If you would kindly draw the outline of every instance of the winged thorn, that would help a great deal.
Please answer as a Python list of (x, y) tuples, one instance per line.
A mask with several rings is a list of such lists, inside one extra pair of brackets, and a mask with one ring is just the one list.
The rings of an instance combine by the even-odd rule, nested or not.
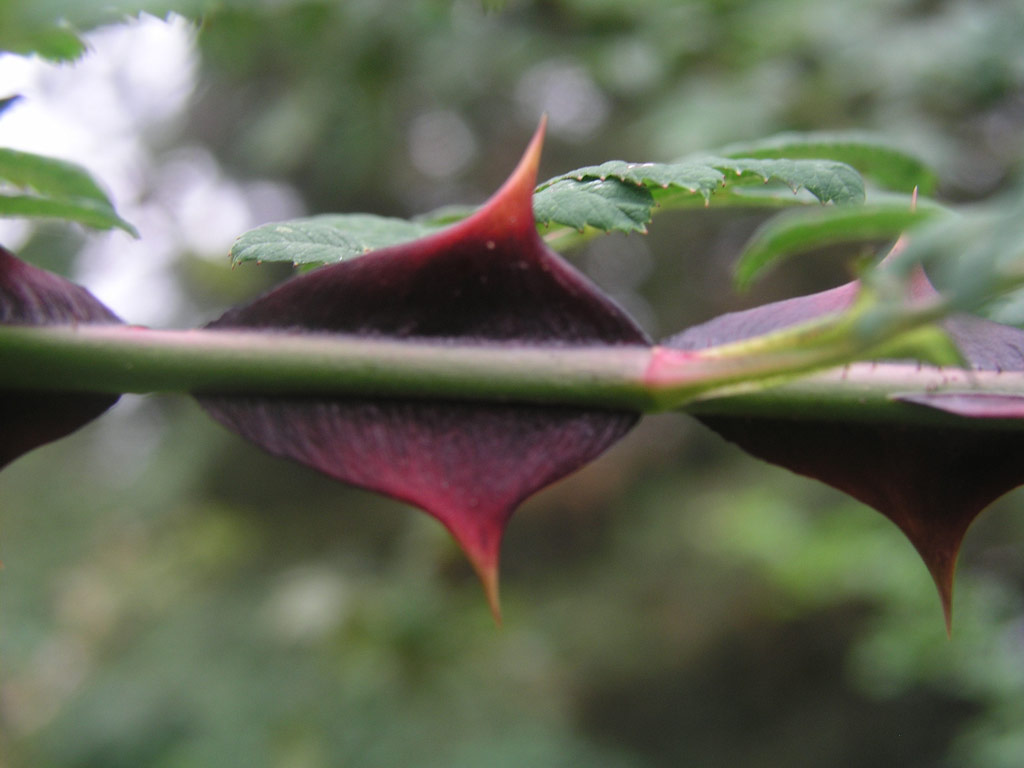
[[(390, 399), (383, 397), (254, 397), (202, 393), (197, 399), (215, 419), (273, 454), (293, 459), (349, 484), (373, 490), (421, 507), (445, 525), (465, 552), (481, 579), (493, 612), (498, 620), (498, 557), (504, 527), (517, 505), (531, 494), (589, 462), (624, 435), (639, 417), (636, 413), (515, 403), (494, 404)], [(281, 333), (334, 333), (476, 345), (499, 344), (510, 353), (525, 345), (648, 345), (650, 340), (629, 316), (541, 241), (533, 218), (532, 201), (544, 131), (543, 121), (519, 164), (498, 192), (469, 218), (418, 241), (386, 248), (297, 277), (245, 306), (228, 311), (210, 327), (262, 329)]]
[[(1019, 403), (968, 394), (905, 398), (908, 408), (925, 406), (948, 415), (932, 424), (907, 422), (857, 423), (804, 419), (760, 418), (716, 415), (700, 417), (701, 421), (726, 439), (756, 457), (829, 484), (883, 513), (903, 531), (922, 557), (936, 584), (949, 630), (955, 568), (960, 545), (971, 522), (990, 502), (1024, 482), (1024, 467), (1018, 459), (1024, 447), (1024, 432), (1007, 420), (1023, 418), (1024, 410)], [(853, 282), (822, 292), (724, 315), (665, 340), (665, 346), (691, 350), (751, 337), (848, 308), (857, 295), (859, 283)], [(1024, 331), (973, 316), (953, 315), (943, 325), (973, 370), (1024, 370)], [(913, 298), (924, 298), (935, 293), (923, 271), (915, 273), (910, 287)], [(978, 417), (991, 420), (979, 429)], [(1008, 428), (1000, 431), (999, 418)]]
[[(28, 264), (0, 247), (0, 323), (18, 325), (54, 325), (84, 323), (97, 324), (121, 323), (120, 319), (86, 290), (54, 274)], [(117, 401), (117, 396), (77, 394), (58, 392), (2, 391), (0, 400), (0, 468), (34, 448), (69, 434), (101, 414)]]

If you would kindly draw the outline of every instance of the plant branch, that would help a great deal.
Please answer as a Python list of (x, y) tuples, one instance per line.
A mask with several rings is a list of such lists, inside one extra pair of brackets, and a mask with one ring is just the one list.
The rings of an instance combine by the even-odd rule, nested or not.
[(541, 346), (493, 343), (473, 345), (444, 342), (413, 342), (331, 334), (220, 330), (166, 331), (124, 326), (83, 325), (79, 326), (0, 326), (0, 388), (142, 393), (175, 391), (262, 394), (330, 394), (565, 402), (644, 410), (651, 408), (642, 379), (650, 358), (650, 348), (635, 346), (591, 347)]
[[(755, 416), (900, 421), (935, 423), (964, 419), (895, 400), (896, 396), (949, 392), (1024, 397), (1024, 372), (977, 372), (909, 363), (855, 363), (797, 377), (798, 371), (827, 365), (828, 358), (795, 358), (760, 355), (747, 342), (746, 355), (723, 353), (728, 347), (693, 352), (632, 346), (583, 347), (395, 341), (346, 336), (211, 330), (162, 331), (122, 326), (0, 326), (0, 389), (99, 392), (227, 392), (271, 394), (357, 395), (551, 403), (649, 412), (674, 408), (698, 414), (725, 413)], [(750, 379), (774, 371), (771, 385)], [(974, 419), (980, 428), (995, 421)]]

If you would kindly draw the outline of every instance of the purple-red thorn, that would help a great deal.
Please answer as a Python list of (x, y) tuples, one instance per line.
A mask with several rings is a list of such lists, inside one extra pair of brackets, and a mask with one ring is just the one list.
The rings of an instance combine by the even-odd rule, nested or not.
[[(827, 483), (881, 512), (901, 529), (922, 557), (937, 587), (948, 629), (950, 625), (955, 568), (960, 545), (971, 522), (991, 501), (1024, 482), (1024, 466), (1018, 458), (1024, 445), (1024, 434), (1017, 430), (979, 429), (973, 418), (1019, 418), (1020, 404), (960, 394), (954, 398), (940, 394), (901, 399), (950, 413), (948, 421), (931, 425), (908, 423), (858, 423), (792, 418), (699, 417), (705, 424), (755, 457)], [(721, 316), (666, 340), (663, 345), (684, 350), (697, 350), (774, 331), (848, 308), (855, 299), (860, 285), (854, 282), (826, 291)], [(1024, 331), (973, 316), (953, 315), (942, 323), (973, 370), (1024, 370)], [(937, 293), (920, 268), (912, 275), (909, 299), (926, 300)]]
[[(122, 321), (85, 289), (59, 276), (28, 264), (0, 246), (0, 324), (19, 325), (113, 324)], [(78, 394), (58, 391), (52, 392), (14, 391), (0, 391), (0, 468), (32, 449), (65, 436), (101, 414), (117, 401), (117, 396)]]
[[(212, 417), (276, 455), (296, 460), (349, 484), (380, 492), (423, 508), (448, 528), (477, 571), (496, 620), (500, 619), (498, 604), (498, 559), (503, 529), (516, 506), (532, 493), (578, 469), (624, 435), (639, 417), (635, 413), (522, 404), (422, 401), (366, 397), (246, 397), (224, 394), (198, 396)], [(517, 345), (648, 345), (648, 338), (629, 316), (541, 241), (533, 218), (532, 203), (545, 127), (543, 119), (520, 162), (502, 187), (470, 217), (430, 236), (325, 267), (290, 281), (244, 307), (232, 309), (210, 326), (266, 329), (274, 332), (350, 334), (474, 345), (499, 343), (513, 355)]]

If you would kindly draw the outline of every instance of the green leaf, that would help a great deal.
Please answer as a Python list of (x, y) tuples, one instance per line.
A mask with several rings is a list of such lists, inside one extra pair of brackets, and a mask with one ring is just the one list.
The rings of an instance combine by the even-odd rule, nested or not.
[(263, 225), (241, 235), (233, 245), (229, 254), (234, 264), (250, 261), (263, 262), (287, 262), (296, 265), (309, 265), (333, 263), (356, 257), (373, 250), (414, 240), (439, 230), (437, 225), (367, 214), (322, 215)]
[(0, 51), (7, 51), (21, 55), (35, 54), (53, 62), (70, 62), (79, 58), (86, 52), (86, 46), (75, 30), (65, 26), (44, 26), (39, 28), (24, 29), (8, 28), (0, 33)]
[(946, 210), (939, 205), (922, 202), (914, 209), (910, 198), (899, 198), (888, 201), (855, 206), (797, 209), (784, 212), (768, 220), (757, 229), (748, 241), (736, 267), (735, 282), (739, 289), (746, 289), (769, 267), (792, 255), (831, 245), (879, 240), (895, 239), (907, 229), (939, 215)]
[(52, 218), (79, 223), (96, 229), (105, 230), (120, 228), (137, 237), (138, 233), (131, 225), (120, 218), (112, 208), (89, 200), (73, 201), (22, 195), (0, 195), (0, 217)]
[(570, 172), (542, 184), (540, 190), (559, 180), (566, 179), (581, 181), (596, 179), (603, 182), (609, 179), (625, 182), (644, 187), (666, 189), (676, 187), (694, 194), (700, 194), (706, 201), (713, 191), (724, 184), (725, 178), (723, 173), (707, 163), (701, 162), (657, 163), (632, 163), (615, 160), (596, 166), (585, 167)]
[(811, 132), (807, 133), (786, 133), (749, 143), (733, 144), (719, 150), (723, 156), (739, 158), (781, 158), (800, 159), (813, 158), (834, 160), (848, 164), (886, 188), (909, 193), (916, 187), (923, 196), (932, 194), (937, 184), (937, 176), (920, 158), (897, 147), (881, 137), (859, 132)]
[(581, 181), (571, 178), (561, 178), (545, 183), (534, 196), (533, 206), (536, 220), (541, 224), (556, 223), (581, 231), (589, 227), (604, 231), (635, 232), (646, 232), (646, 224), (650, 221), (655, 199), (645, 187), (612, 178)]
[(84, 169), (74, 164), (61, 160), (4, 148), (0, 148), (0, 178), (16, 186), (35, 190), (39, 194), (56, 197), (73, 197), (91, 199), (110, 204), (106, 195)]
[(120, 218), (106, 194), (102, 191), (86, 170), (75, 164), (61, 160), (0, 147), (0, 215), (6, 216), (59, 218), (84, 224), (100, 229), (120, 228), (137, 237), (137, 233), (132, 225)]
[[(698, 196), (707, 204), (714, 194), (730, 187), (774, 183), (783, 185), (794, 193), (804, 188), (821, 202), (852, 203), (864, 201), (863, 183), (857, 171), (844, 163), (827, 160), (811, 159), (804, 160), (737, 158), (700, 155), (674, 163), (630, 163), (622, 161), (612, 161), (571, 171), (542, 184), (539, 191), (562, 180), (618, 181), (649, 188), (657, 199), (663, 194), (674, 195), (681, 191)], [(746, 198), (753, 205), (757, 200)]]
[[(535, 214), (539, 222), (560, 224), (582, 231), (587, 228), (605, 231), (644, 232), (656, 205), (664, 209), (696, 203), (707, 204), (712, 200), (755, 207), (772, 207), (809, 203), (808, 199), (794, 197), (794, 193), (804, 188), (820, 202), (841, 204), (863, 202), (864, 188), (859, 174), (848, 165), (827, 160), (745, 159), (704, 156), (675, 163), (635, 163), (612, 161), (571, 171), (541, 184), (535, 196)], [(746, 188), (769, 186), (752, 194)]]
[(725, 174), (725, 186), (735, 186), (743, 184), (776, 182), (783, 184), (795, 193), (804, 188), (822, 203), (848, 204), (863, 202), (865, 195), (863, 181), (859, 173), (847, 164), (830, 160), (810, 159), (781, 159), (725, 158), (709, 157), (705, 161)]
[(9, 52), (24, 56), (36, 55), (55, 62), (66, 62), (78, 59), (87, 51), (87, 45), (79, 35), (104, 25), (118, 24), (145, 14), (165, 18), (172, 13), (198, 20), (223, 4), (217, 0), (0, 0), (0, 52)]
[[(861, 176), (850, 166), (835, 161), (812, 159), (801, 160), (707, 157), (672, 163), (633, 163), (614, 161), (583, 168), (553, 178), (538, 186), (533, 199), (534, 214), (539, 227), (562, 226), (561, 235), (572, 232), (645, 232), (656, 205), (662, 208), (714, 201), (758, 207), (806, 205), (815, 198), (822, 203), (859, 203), (865, 198)], [(231, 250), (232, 261), (274, 261), (305, 265), (331, 263), (358, 256), (371, 250), (412, 240), (469, 216), (474, 209), (457, 205), (428, 213), (411, 221), (360, 214), (321, 216), (265, 225), (242, 235)], [(578, 238), (560, 237), (558, 247), (574, 244)], [(804, 189), (811, 195), (800, 197), (793, 194)]]

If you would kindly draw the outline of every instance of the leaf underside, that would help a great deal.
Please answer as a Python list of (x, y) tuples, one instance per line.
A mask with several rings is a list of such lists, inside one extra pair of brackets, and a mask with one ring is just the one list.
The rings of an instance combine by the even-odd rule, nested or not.
[(133, 226), (119, 216), (108, 197), (99, 187), (86, 170), (75, 164), (52, 158), (0, 147), (0, 216), (55, 218), (79, 223), (98, 229), (119, 228), (134, 236), (138, 234)]

